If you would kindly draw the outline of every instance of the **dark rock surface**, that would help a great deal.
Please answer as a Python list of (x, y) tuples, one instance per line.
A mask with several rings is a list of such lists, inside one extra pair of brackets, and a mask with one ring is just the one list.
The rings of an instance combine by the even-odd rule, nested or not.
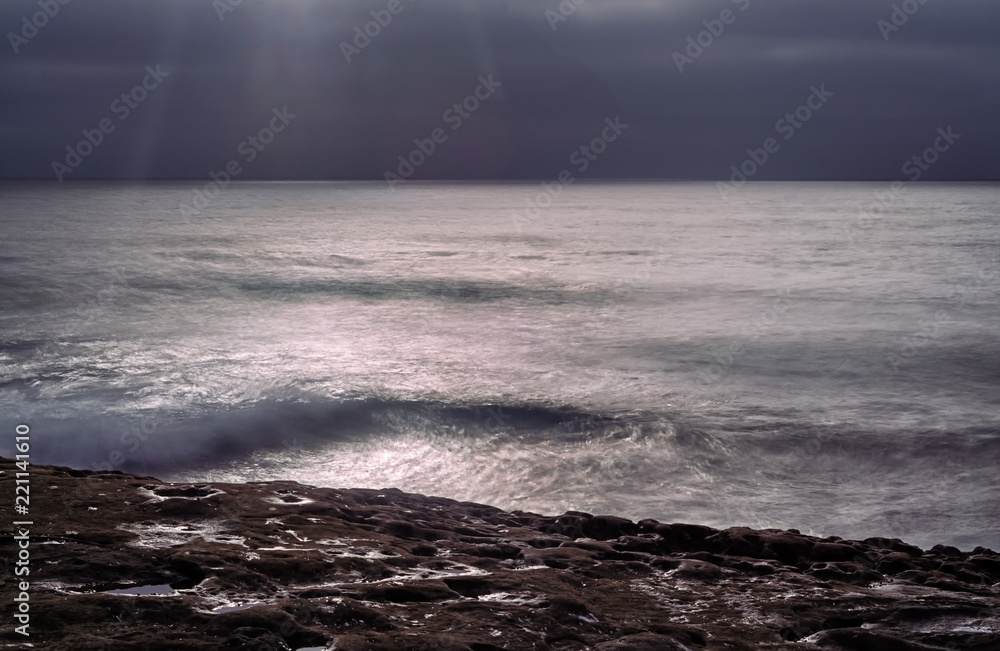
[[(931, 649), (1000, 650), (1000, 554), (981, 548), (966, 553), (943, 545), (924, 551), (895, 539), (819, 539), (790, 531), (712, 528), (573, 513), (552, 518), (388, 490), (338, 490), (283, 483), (176, 485), (131, 475), (31, 466), (30, 643), (47, 650), (303, 649), (488, 651), (499, 649), (703, 650), (788, 648), (881, 651)], [(30, 641), (13, 632), (15, 540), (9, 532), (0, 541), (3, 580), (0, 598), (6, 618), (0, 644)], [(13, 513), (14, 465), (3, 459), (3, 522), (26, 519)], [(129, 590), (156, 593), (133, 595), (111, 592)]]

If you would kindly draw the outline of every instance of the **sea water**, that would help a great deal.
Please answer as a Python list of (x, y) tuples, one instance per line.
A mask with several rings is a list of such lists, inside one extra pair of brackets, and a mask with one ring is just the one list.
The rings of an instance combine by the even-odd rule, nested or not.
[(32, 462), (145, 473), (176, 481), (292, 479), (314, 485), (400, 489), (551, 514), (571, 509), (717, 526), (780, 527), (842, 537), (894, 536), (920, 545), (1000, 546), (1000, 295), (1000, 186), (987, 184), (760, 183), (722, 194), (713, 183), (593, 183), (546, 190), (539, 184), (406, 184), (391, 191), (382, 183), (237, 183), (211, 196), (200, 183), (0, 183), (0, 411), (0, 453), (12, 457), (15, 425), (31, 425)]

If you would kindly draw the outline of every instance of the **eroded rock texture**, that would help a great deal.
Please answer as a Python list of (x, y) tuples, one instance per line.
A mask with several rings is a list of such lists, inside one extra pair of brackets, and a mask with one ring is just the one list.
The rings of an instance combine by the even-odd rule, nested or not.
[[(929, 649), (1000, 650), (1000, 554), (980, 548), (968, 553), (940, 545), (926, 552), (895, 539), (818, 539), (790, 531), (711, 528), (574, 513), (549, 517), (387, 490), (339, 490), (288, 483), (174, 485), (136, 476), (33, 465), (31, 472), (31, 644), (49, 650), (301, 649), (489, 651), (499, 649), (703, 650), (789, 648), (887, 651)], [(13, 632), (15, 541), (9, 532), (2, 539), (3, 584), (0, 602), (7, 615), (0, 644), (27, 641)], [(2, 521), (13, 522), (14, 463), (4, 460)]]

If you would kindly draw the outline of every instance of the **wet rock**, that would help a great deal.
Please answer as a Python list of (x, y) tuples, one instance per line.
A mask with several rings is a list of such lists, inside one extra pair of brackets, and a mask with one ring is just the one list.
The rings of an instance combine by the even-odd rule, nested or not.
[(599, 644), (594, 648), (600, 651), (685, 651), (686, 647), (671, 637), (650, 633), (641, 633), (623, 637), (615, 640)]
[(920, 565), (915, 560), (913, 556), (909, 554), (901, 552), (894, 552), (882, 555), (877, 566), (877, 570), (884, 574), (891, 575), (898, 574), (905, 571), (919, 569)]
[(980, 571), (978, 566), (970, 562), (960, 561), (954, 562), (945, 562), (938, 566), (937, 570), (945, 574), (953, 576), (957, 580), (976, 585), (988, 585), (993, 583), (994, 581), (991, 577)]
[(834, 649), (845, 651), (933, 651), (933, 647), (873, 633), (860, 629), (838, 629), (820, 632), (813, 641), (821, 648)]
[(246, 627), (239, 627), (226, 638), (225, 647), (234, 651), (257, 651), (261, 649), (288, 649), (287, 645), (278, 634), (264, 628)]
[[(941, 545), (925, 551), (895, 539), (872, 538), (862, 541), (809, 537), (793, 530), (713, 529), (698, 525), (626, 520), (577, 512), (551, 517), (387, 490), (342, 490), (281, 483), (169, 485), (147, 477), (32, 466), (32, 480), (55, 488), (32, 495), (31, 600), (33, 644), (46, 650), (101, 651), (200, 649), (294, 649), (332, 646), (343, 650), (568, 651), (575, 649), (703, 649), (820, 648), (853, 650), (1000, 649), (1000, 555), (982, 547), (968, 553)], [(0, 517), (12, 521), (13, 472), (1, 476)], [(0, 537), (0, 558), (10, 564), (17, 547), (10, 536)], [(0, 599), (9, 605), (17, 594), (13, 581), (0, 583)], [(9, 627), (0, 633), (0, 645), (22, 642)]]
[(630, 535), (621, 537), (613, 544), (613, 548), (619, 551), (638, 552), (646, 554), (658, 554), (661, 548), (661, 542), (658, 536), (644, 537)]
[(810, 549), (810, 559), (814, 562), (832, 562), (853, 561), (862, 560), (862, 556), (854, 546), (839, 543), (819, 542)]
[(677, 568), (671, 572), (672, 576), (681, 579), (686, 579), (713, 582), (719, 580), (722, 576), (722, 572), (720, 567), (714, 564), (708, 562), (697, 560), (683, 560)]
[(368, 629), (366, 630), (381, 632), (392, 630), (395, 626), (386, 615), (353, 599), (344, 598), (325, 606), (321, 600), (320, 605), (310, 604), (308, 619), (314, 619), (318, 624), (333, 630)]
[(703, 541), (718, 531), (705, 526), (685, 524), (664, 524), (651, 520), (644, 520), (640, 522), (643, 531), (651, 532), (659, 536), (662, 542), (660, 548), (662, 552), (676, 552), (695, 551), (704, 548)]
[(422, 581), (414, 584), (379, 585), (358, 587), (356, 591), (363, 600), (373, 602), (411, 603), (416, 602), (434, 602), (461, 598), (460, 594), (452, 589), (442, 581)]
[(583, 525), (583, 533), (587, 536), (599, 540), (613, 540), (618, 539), (624, 536), (631, 536), (636, 534), (640, 531), (638, 525), (629, 520), (614, 516), (597, 516), (585, 521)]
[(866, 566), (858, 563), (844, 562), (837, 563), (820, 563), (812, 565), (805, 573), (825, 581), (835, 581), (862, 586), (885, 582), (885, 577), (878, 572), (870, 569)]
[(893, 539), (878, 537), (865, 539), (864, 543), (870, 546), (878, 549), (904, 553), (908, 555), (918, 557), (923, 554), (922, 550), (915, 546), (907, 544), (899, 539)]
[(444, 584), (449, 588), (463, 597), (476, 598), (496, 591), (493, 584), (488, 580), (481, 577), (471, 576), (473, 577), (460, 577), (444, 579)]
[(438, 553), (438, 549), (434, 546), (429, 544), (419, 544), (410, 549), (410, 553), (416, 556), (434, 556)]
[(969, 557), (968, 562), (975, 566), (978, 570), (989, 576), (993, 582), (1000, 581), (1000, 558), (995, 554), (990, 555), (980, 554)]

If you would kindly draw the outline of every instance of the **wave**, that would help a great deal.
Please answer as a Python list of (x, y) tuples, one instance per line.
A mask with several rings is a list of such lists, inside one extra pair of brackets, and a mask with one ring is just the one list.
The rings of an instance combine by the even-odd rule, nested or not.
[[(879, 432), (851, 422), (818, 425), (792, 419), (762, 427), (748, 418), (740, 430), (691, 412), (601, 411), (551, 404), (478, 401), (467, 403), (368, 396), (337, 400), (266, 400), (240, 408), (204, 408), (199, 413), (149, 412), (112, 416), (95, 400), (75, 405), (75, 413), (53, 410), (49, 416), (26, 419), (31, 428), (31, 462), (100, 470), (119, 470), (171, 480), (235, 482), (293, 480), (312, 485), (377, 488), (387, 487), (543, 513), (579, 510), (661, 520), (697, 522), (714, 526), (794, 527), (820, 535), (889, 535), (932, 544), (943, 541), (958, 545), (997, 544), (997, 536), (983, 527), (999, 518), (995, 461), (1000, 453), (1000, 433), (994, 427)], [(13, 436), (0, 439), (0, 455), (13, 456)], [(0, 431), (14, 431), (9, 415), (0, 416)]]
[(559, 305), (570, 303), (592, 304), (622, 298), (613, 291), (559, 287), (534, 287), (496, 281), (456, 279), (422, 279), (418, 280), (400, 279), (301, 279), (291, 280), (272, 277), (242, 280), (235, 285), (258, 298), (264, 297), (283, 300), (299, 295), (320, 294), (370, 300), (409, 300), (434, 299), (460, 303), (482, 303), (510, 301)]
[[(724, 428), (697, 414), (638, 411), (598, 411), (572, 406), (537, 403), (478, 402), (472, 403), (362, 396), (342, 399), (272, 398), (237, 407), (194, 406), (181, 412), (145, 410), (122, 415), (100, 409), (107, 396), (57, 407), (53, 416), (41, 416), (28, 422), (34, 432), (32, 458), (37, 462), (91, 468), (112, 466), (116, 470), (149, 472), (213, 466), (259, 451), (318, 448), (333, 443), (355, 443), (378, 437), (418, 435), (439, 440), (474, 442), (476, 446), (525, 446), (557, 442), (562, 445), (595, 445), (624, 440), (685, 456), (694, 465), (718, 466), (736, 463), (756, 465), (761, 471), (788, 472), (793, 466), (849, 461), (869, 467), (889, 461), (906, 465), (939, 462), (960, 463), (965, 469), (978, 468), (1000, 453), (1000, 433), (993, 427), (966, 428), (955, 432), (944, 427), (890, 433), (866, 428), (863, 423), (851, 422), (823, 425), (792, 420), (771, 423), (764, 428), (749, 423), (736, 430), (729, 421)], [(0, 454), (13, 455), (12, 442), (0, 440)], [(16, 423), (3, 424), (11, 430)]]
[(408, 279), (388, 277), (343, 278), (331, 277), (300, 278), (263, 274), (247, 274), (211, 271), (194, 274), (175, 270), (164, 274), (130, 273), (112, 277), (65, 281), (59, 280), (3, 277), (0, 286), (0, 301), (12, 310), (86, 308), (96, 312), (110, 311), (113, 307), (154, 305), (162, 299), (181, 299), (185, 301), (222, 298), (288, 302), (326, 296), (353, 300), (376, 301), (401, 301), (426, 300), (465, 304), (482, 304), (504, 302), (544, 305), (595, 305), (621, 302), (631, 295), (618, 288), (560, 285), (531, 285), (491, 280), (477, 280), (458, 278), (436, 278)]
[[(121, 415), (81, 412), (67, 418), (40, 417), (29, 423), (34, 433), (32, 459), (38, 463), (141, 472), (175, 471), (182, 468), (208, 467), (257, 451), (321, 446), (326, 443), (359, 441), (369, 437), (420, 432), (433, 436), (488, 441), (494, 444), (561, 440), (566, 442), (641, 435), (670, 428), (669, 423), (651, 415), (599, 414), (569, 407), (523, 404), (471, 404), (375, 398), (363, 398), (334, 401), (264, 401), (242, 408), (205, 410), (195, 415), (164, 412), (150, 412)], [(0, 454), (13, 455), (12, 443), (0, 442)]]

